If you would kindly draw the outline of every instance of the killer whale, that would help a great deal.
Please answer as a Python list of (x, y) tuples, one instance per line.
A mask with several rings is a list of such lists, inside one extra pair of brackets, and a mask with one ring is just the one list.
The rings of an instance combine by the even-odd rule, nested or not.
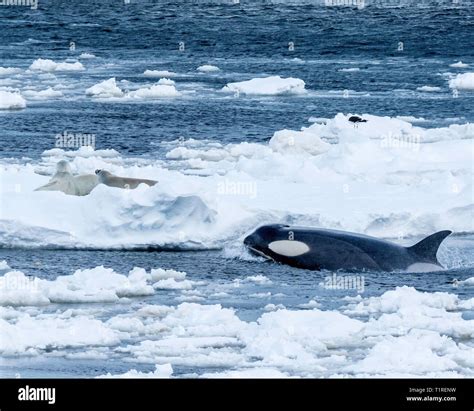
[(425, 238), (411, 247), (406, 247), (387, 241), (365, 235), (342, 231), (309, 227), (292, 226), (280, 224), (274, 224), (260, 227), (244, 239), (244, 244), (254, 253), (283, 264), (299, 268), (315, 270), (337, 270), (341, 269), (354, 270), (364, 269), (368, 270), (385, 271), (405, 270), (410, 271), (433, 271), (443, 269), (436, 256), (438, 248), (443, 240), (453, 232), (448, 230), (437, 232)]

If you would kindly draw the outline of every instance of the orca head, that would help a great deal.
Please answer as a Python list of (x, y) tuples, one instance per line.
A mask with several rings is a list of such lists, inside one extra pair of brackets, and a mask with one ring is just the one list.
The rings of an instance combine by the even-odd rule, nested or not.
[(244, 239), (244, 243), (252, 253), (263, 256), (267, 258), (276, 260), (295, 257), (302, 255), (309, 251), (309, 248), (307, 244), (303, 242), (295, 240), (290, 226), (282, 224), (275, 224), (271, 225), (266, 225), (259, 228)]

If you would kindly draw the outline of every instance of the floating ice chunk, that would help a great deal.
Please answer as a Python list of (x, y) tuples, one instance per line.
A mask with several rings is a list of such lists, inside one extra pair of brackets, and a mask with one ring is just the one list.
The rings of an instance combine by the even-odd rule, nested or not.
[(280, 310), (263, 314), (258, 320), (256, 325), (244, 328), (239, 337), (246, 345), (244, 352), (248, 356), (262, 358), (263, 364), (282, 364), (299, 363), (307, 361), (314, 361), (314, 356), (327, 351), (328, 346), (336, 346), (348, 344), (355, 335), (363, 329), (363, 323), (334, 311), (321, 311), (316, 309), (301, 311)]
[(185, 279), (187, 273), (173, 270), (167, 270), (163, 269), (159, 268), (161, 269), (152, 269), (150, 274), (151, 280), (155, 282), (160, 280), (172, 278), (176, 280), (181, 280)]
[(42, 305), (49, 304), (50, 301), (40, 288), (41, 280), (25, 276), (21, 271), (10, 271), (0, 278), (0, 305), (4, 306), (9, 305), (13, 306), (30, 305)]
[(423, 292), (419, 292), (414, 287), (403, 286), (386, 292), (381, 297), (371, 297), (360, 302), (352, 308), (344, 312), (361, 315), (368, 315), (372, 313), (390, 313), (397, 312), (402, 308), (411, 307), (413, 308), (422, 305), (435, 308), (442, 308), (448, 310), (453, 310), (458, 308), (459, 300), (457, 296), (453, 294), (438, 292), (433, 293)]
[(243, 281), (246, 282), (250, 282), (263, 285), (265, 284), (270, 285), (268, 284), (272, 284), (272, 281), (267, 277), (263, 275), (258, 275), (254, 276), (251, 276), (245, 277)]
[[(354, 319), (335, 310), (289, 310), (280, 305), (268, 304), (264, 309), (269, 311), (253, 322), (240, 320), (235, 310), (216, 305), (184, 303), (176, 307), (149, 305), (116, 315), (106, 321), (97, 320), (97, 311), (111, 313), (109, 308), (57, 311), (38, 314), (35, 318), (11, 308), (0, 308), (0, 352), (4, 354), (39, 355), (44, 350), (85, 347), (84, 358), (112, 354), (108, 346), (121, 344), (113, 350), (113, 355), (122, 355), (128, 360), (144, 364), (167, 364), (152, 372), (132, 370), (124, 374), (114, 375), (108, 374), (101, 377), (166, 377), (171, 375), (171, 364), (195, 368), (200, 377), (293, 377), (323, 377), (335, 374), (354, 377), (435, 376), (473, 376), (474, 348), (465, 342), (472, 339), (474, 320), (465, 320), (459, 311), (466, 301), (448, 293), (422, 293), (407, 287), (399, 287), (380, 296), (367, 298), (344, 298), (350, 304), (362, 303), (377, 309), (363, 319)], [(134, 268), (127, 276), (142, 280), (150, 277), (144, 269)], [(197, 368), (218, 366), (228, 368), (220, 373), (202, 373)], [(158, 277), (175, 278), (174, 270), (156, 270)], [(198, 294), (182, 292), (187, 298)], [(75, 359), (75, 352), (66, 358)], [(105, 347), (91, 350), (94, 345)], [(53, 355), (64, 355), (62, 351)]]
[(171, 378), (173, 371), (171, 364), (157, 364), (155, 367), (155, 371), (149, 372), (150, 373), (145, 372), (141, 372), (133, 369), (122, 374), (112, 374), (108, 373), (105, 375), (98, 376), (97, 378), (141, 378), (139, 379), (146, 378)]
[(318, 308), (322, 307), (320, 306), (322, 305), (313, 299), (306, 303), (300, 304), (299, 307), (304, 308), (311, 309)]
[(420, 86), (422, 87), (417, 87), (417, 91), (426, 92), (436, 92), (441, 91), (441, 89), (440, 87), (432, 86)]
[(51, 72), (55, 71), (57, 67), (57, 63), (52, 60), (48, 59), (41, 59), (41, 58), (36, 60), (29, 66), (30, 70), (35, 70), (42, 71)]
[(22, 109), (26, 107), (26, 102), (24, 98), (18, 93), (11, 92), (5, 91), (0, 90), (0, 110), (7, 110)]
[(245, 378), (261, 378), (265, 379), (280, 378), (287, 378), (291, 376), (277, 369), (271, 368), (261, 368), (253, 368), (238, 370), (234, 370), (226, 371), (215, 373), (205, 373), (200, 377), (205, 378)]
[(70, 63), (68, 62), (64, 62), (58, 63), (52, 60), (48, 59), (41, 59), (41, 58), (34, 61), (30, 66), (30, 70), (49, 72), (66, 71), (81, 71), (85, 70), (84, 66), (79, 62)]
[(173, 278), (168, 278), (166, 279), (160, 280), (154, 283), (153, 286), (154, 289), (187, 290), (192, 289), (194, 283), (193, 282), (189, 280), (185, 280), (177, 281)]
[(167, 78), (161, 78), (158, 82), (157, 84), (164, 85), (175, 85), (175, 81), (172, 80)]
[(344, 68), (338, 70), (341, 72), (355, 72), (360, 71), (360, 68), (356, 67), (352, 67), (354, 68)]
[(39, 317), (33, 317), (27, 314), (22, 314), (14, 323), (10, 323), (0, 318), (0, 352), (3, 355), (39, 355), (41, 351), (54, 347), (55, 349), (67, 347), (69, 348), (89, 346), (109, 346), (118, 344), (120, 340), (116, 332), (105, 326), (101, 321), (83, 316), (79, 316), (68, 318), (62, 318), (56, 314), (46, 315)]
[(465, 280), (459, 281), (457, 281), (458, 286), (459, 285), (468, 286), (474, 286), (474, 277), (471, 277)]
[(347, 369), (355, 372), (372, 373), (382, 373), (391, 374), (399, 372), (409, 373), (415, 375), (423, 375), (428, 372), (439, 371), (446, 371), (458, 368), (458, 365), (451, 357), (452, 352), (459, 350), (455, 342), (448, 337), (437, 334), (439, 333), (428, 331), (414, 330), (407, 335), (398, 337), (390, 336), (376, 344), (365, 358)]
[(92, 59), (96, 57), (95, 55), (90, 53), (85, 52), (83, 53), (78, 57), (81, 59)]
[(41, 100), (51, 99), (63, 97), (63, 93), (61, 91), (55, 90), (50, 87), (46, 89), (38, 91), (32, 90), (28, 90), (23, 92), (23, 95), (30, 99), (34, 99)]
[(196, 295), (189, 295), (183, 294), (185, 295), (179, 295), (174, 298), (176, 301), (181, 302), (197, 302), (206, 301), (206, 299), (207, 298)]
[(147, 88), (141, 88), (137, 90), (129, 92), (127, 95), (127, 97), (139, 99), (150, 99), (171, 97), (175, 97), (180, 95), (180, 94), (173, 85), (157, 84)]
[(306, 61), (300, 58), (294, 57), (296, 58), (291, 59), (290, 61), (291, 61), (298, 64), (305, 64), (306, 62)]
[(229, 83), (221, 90), (228, 92), (240, 93), (247, 95), (269, 95), (302, 94), (306, 92), (305, 87), (305, 83), (303, 80), (295, 78), (283, 78), (279, 76), (271, 76), (264, 78), (256, 78), (246, 81)]
[(270, 293), (272, 292), (263, 292), (261, 293), (255, 293), (249, 294), (249, 297), (254, 298), (270, 298), (272, 294)]
[(458, 74), (454, 79), (450, 80), (449, 84), (450, 88), (454, 89), (472, 91), (474, 90), (474, 72), (470, 72), (468, 73)]
[(158, 77), (164, 77), (166, 78), (173, 77), (177, 76), (177, 74), (173, 72), (165, 70), (144, 70), (146, 71), (142, 74), (146, 77), (153, 77), (151, 78)]
[(77, 270), (72, 276), (62, 276), (57, 278), (51, 285), (47, 285), (47, 292), (49, 299), (53, 302), (106, 302), (115, 301), (122, 297), (126, 297), (147, 295), (151, 295), (155, 292), (152, 287), (148, 285), (145, 276), (137, 276), (135, 271), (131, 271), (128, 277), (115, 272), (111, 269), (100, 266), (93, 269)]
[(96, 150), (90, 146), (83, 146), (75, 150), (71, 150), (69, 151), (58, 148), (43, 151), (42, 156), (45, 157), (63, 157), (76, 158), (74, 157), (83, 158), (90, 158), (94, 157), (111, 158), (120, 157), (120, 153), (113, 149), (108, 149)]
[(205, 64), (207, 65), (202, 65), (197, 68), (197, 71), (204, 72), (215, 72), (220, 71), (219, 67), (212, 65), (211, 65)]
[(6, 67), (0, 67), (0, 77), (7, 76), (20, 72), (20, 69), (16, 68), (9, 67), (5, 68)]
[(74, 274), (67, 276), (61, 276), (52, 281), (38, 279), (25, 276), (22, 272), (16, 271), (9, 272), (0, 278), (0, 291), (1, 289), (0, 305), (43, 305), (52, 302), (59, 303), (78, 302), (112, 302), (117, 301), (122, 297), (149, 295), (153, 294), (154, 290), (147, 282), (148, 276), (143, 272), (135, 269), (130, 272), (128, 277), (117, 273), (110, 269), (100, 266), (93, 269), (77, 270)]
[(457, 68), (467, 68), (469, 65), (465, 63), (461, 62), (463, 61), (458, 61), (458, 62), (451, 64), (450, 63), (450, 67)]
[(264, 311), (269, 312), (287, 308), (282, 304), (278, 304), (276, 305), (271, 303), (266, 305), (265, 304)]
[(117, 86), (115, 77), (101, 82), (91, 87), (86, 90), (86, 95), (99, 98), (122, 97), (124, 94), (122, 90)]

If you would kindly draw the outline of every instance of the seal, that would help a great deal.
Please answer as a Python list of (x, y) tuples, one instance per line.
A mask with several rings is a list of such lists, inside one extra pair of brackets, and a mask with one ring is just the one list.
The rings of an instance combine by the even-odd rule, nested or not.
[(66, 160), (60, 160), (56, 166), (56, 172), (46, 185), (36, 188), (35, 191), (60, 191), (68, 195), (84, 196), (91, 192), (99, 182), (97, 176), (93, 174), (87, 174), (76, 176), (73, 175), (70, 165)]
[(355, 270), (363, 269), (381, 271), (405, 270), (411, 272), (436, 271), (443, 269), (436, 256), (441, 242), (452, 233), (447, 230), (432, 234), (411, 247), (406, 247), (387, 241), (365, 235), (335, 230), (274, 224), (261, 227), (244, 239), (244, 244), (254, 253), (275, 261), (295, 267), (316, 270), (336, 270), (340, 269)]
[(158, 183), (158, 181), (146, 179), (134, 178), (122, 177), (114, 175), (106, 170), (99, 170), (94, 171), (98, 178), (99, 182), (111, 187), (114, 187), (126, 189), (134, 189), (141, 184), (146, 184), (150, 186), (153, 186)]

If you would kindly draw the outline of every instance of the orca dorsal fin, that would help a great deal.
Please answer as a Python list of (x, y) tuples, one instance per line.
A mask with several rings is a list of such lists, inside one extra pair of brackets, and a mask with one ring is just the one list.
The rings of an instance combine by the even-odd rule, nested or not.
[(436, 256), (439, 247), (443, 240), (453, 232), (449, 230), (443, 230), (435, 233), (425, 238), (414, 245), (407, 248), (411, 252), (422, 261), (432, 263), (439, 264)]

